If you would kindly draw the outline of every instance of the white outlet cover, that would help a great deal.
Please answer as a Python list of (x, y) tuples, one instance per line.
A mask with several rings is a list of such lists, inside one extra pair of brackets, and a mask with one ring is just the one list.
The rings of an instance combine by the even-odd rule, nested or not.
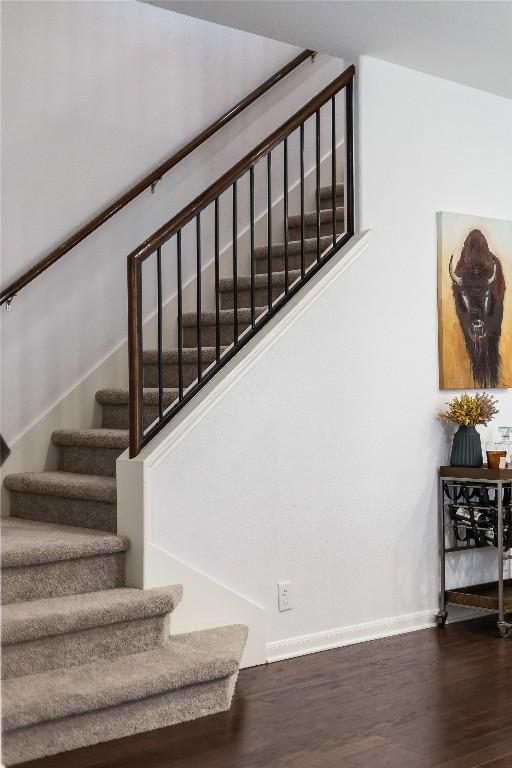
[(284, 581), (278, 583), (278, 607), (280, 612), (292, 610), (293, 606), (292, 602), (292, 598), (291, 581)]

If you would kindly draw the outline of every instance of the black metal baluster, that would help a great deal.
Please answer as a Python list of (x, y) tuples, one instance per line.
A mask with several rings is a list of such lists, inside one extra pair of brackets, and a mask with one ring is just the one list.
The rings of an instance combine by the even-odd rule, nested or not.
[(251, 254), (251, 324), (253, 328), (255, 324), (255, 241), (254, 222), (255, 202), (254, 179), (254, 166), (250, 166), (250, 232)]
[(214, 237), (215, 241), (214, 248), (215, 252), (214, 256), (215, 260), (215, 302), (216, 324), (216, 358), (217, 364), (220, 360), (220, 292), (219, 269), (219, 254), (220, 250), (219, 227), (219, 199), (216, 197), (214, 205), (215, 223), (214, 227), (215, 231)]
[(285, 294), (288, 294), (288, 285), (289, 279), (288, 275), (289, 271), (288, 243), (289, 239), (288, 218), (289, 217), (288, 206), (288, 140), (286, 137), (284, 140), (284, 252), (285, 274)]
[(335, 94), (331, 100), (331, 164), (331, 176), (332, 188), (331, 192), (332, 214), (332, 244), (334, 245), (336, 241), (337, 228), (336, 223), (337, 200), (336, 197), (336, 115)]
[(161, 246), (157, 250), (157, 335), (158, 357), (158, 391), (159, 417), (161, 420), (163, 416), (163, 340), (162, 317), (162, 278), (161, 255)]
[(268, 289), (268, 308), (270, 312), (272, 305), (272, 203), (271, 180), (271, 152), (269, 152), (267, 156), (267, 241), (268, 251), (267, 255), (268, 263), (268, 273), (267, 277)]
[(183, 334), (182, 321), (183, 317), (182, 304), (182, 275), (181, 252), (181, 229), (177, 233), (177, 285), (178, 307), (178, 380), (179, 400), (183, 400)]
[(317, 252), (316, 256), (317, 264), (320, 260), (320, 148), (320, 112), (319, 108), (316, 112), (316, 226), (317, 248)]
[(236, 180), (233, 184), (233, 242), (232, 246), (233, 254), (233, 297), (234, 319), (234, 343), (236, 346), (238, 339), (238, 281), (237, 258), (238, 233), (237, 220), (237, 183)]
[(345, 205), (346, 205), (346, 231), (349, 237), (353, 235), (355, 231), (354, 200), (354, 157), (353, 144), (354, 140), (353, 131), (353, 81), (351, 80), (346, 86), (345, 97), (346, 95), (346, 119), (345, 123), (346, 159), (346, 181), (347, 185)]
[(301, 234), (300, 251), (301, 273), (301, 277), (304, 277), (305, 273), (304, 235), (304, 123), (302, 123), (300, 127), (300, 187), (301, 209)]
[(197, 353), (198, 375), (198, 383), (201, 382), (202, 376), (202, 343), (201, 300), (201, 233), (200, 212), (196, 217), (196, 249), (197, 259), (196, 270), (197, 274), (196, 285), (197, 289), (196, 298), (197, 326)]

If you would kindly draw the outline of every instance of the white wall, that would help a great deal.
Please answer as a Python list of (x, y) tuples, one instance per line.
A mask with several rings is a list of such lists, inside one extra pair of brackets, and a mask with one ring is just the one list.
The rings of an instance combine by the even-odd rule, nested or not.
[[(450, 439), (435, 416), (450, 393), (438, 390), (436, 295), (436, 211), (449, 210), (512, 219), (510, 135), (512, 135), (512, 102), (375, 60), (359, 60), (359, 227), (373, 230), (369, 249), (228, 391), (153, 470), (151, 494), (151, 541), (268, 610), (268, 640), (275, 645), (312, 635), (356, 627), (354, 638), (365, 636), (370, 622), (396, 628), (409, 617), (431, 617), (437, 602), (436, 469), (447, 460)], [(278, 613), (276, 583), (287, 578), (293, 582), (294, 610)], [(500, 423), (508, 424), (512, 416), (512, 396), (500, 391)], [(459, 559), (455, 579), (470, 580)], [(497, 555), (491, 551), (483, 556), (488, 567)], [(485, 577), (485, 567), (475, 578)]]
[[(21, 273), (99, 210), (298, 53), (294, 47), (183, 16), (137, 2), (41, 2), (2, 2), (2, 286)], [(12, 443), (103, 360), (126, 336), (126, 255), (139, 243), (341, 71), (339, 61), (319, 56), (314, 64), (307, 62), (160, 183), (155, 194), (145, 194), (16, 297), (11, 313), (2, 315), (2, 433)]]
[[(436, 211), (449, 211), (512, 221), (512, 198), (509, 191), (512, 174), (512, 101), (366, 57), (360, 61), (360, 224), (373, 230), (374, 236), (371, 247), (372, 262), (367, 279), (372, 285), (369, 301), (371, 323), (363, 326), (362, 348), (366, 350), (378, 379), (378, 394), (373, 380), (364, 382), (359, 392), (368, 402), (364, 417), (365, 431), (376, 423), (383, 488), (403, 488), (405, 494), (398, 506), (398, 523), (404, 526), (404, 542), (417, 522), (427, 538), (418, 549), (404, 553), (406, 579), (413, 574), (413, 589), (433, 574), (432, 514), (435, 501), (434, 474), (438, 464), (447, 461), (452, 430), (443, 428), (433, 417), (454, 393), (438, 390), (437, 336)], [(497, 392), (500, 413), (490, 428), (481, 430), (483, 441), (497, 438), (496, 425), (512, 422), (512, 392), (503, 390)], [(448, 578), (450, 583), (470, 581), (468, 561), (452, 555)], [(495, 553), (487, 553), (490, 571), (474, 573), (475, 580), (494, 574)], [(418, 569), (414, 572), (414, 557), (419, 557)], [(431, 600), (431, 589), (425, 591), (425, 598)]]

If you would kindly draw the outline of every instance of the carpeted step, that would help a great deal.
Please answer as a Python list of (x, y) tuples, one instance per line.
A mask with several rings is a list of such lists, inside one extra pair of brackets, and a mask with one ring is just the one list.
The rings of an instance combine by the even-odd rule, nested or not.
[(125, 553), (129, 546), (128, 539), (107, 532), (71, 526), (56, 525), (11, 517), (1, 520), (1, 533), (2, 603), (10, 603), (91, 592), (124, 586)]
[[(220, 298), (220, 302), (222, 309), (233, 309), (234, 305), (234, 282), (232, 278), (221, 279), (219, 284)], [(251, 294), (251, 277), (239, 277), (237, 281), (237, 286), (238, 290), (237, 299), (239, 308), (250, 308), (252, 299)], [(267, 305), (268, 297), (268, 274), (255, 274), (255, 300), (256, 306), (263, 307)], [(284, 272), (276, 272), (272, 274), (272, 299), (275, 300), (284, 294), (286, 273)], [(299, 279), (301, 274), (299, 270), (295, 270), (288, 273), (288, 287), (291, 287), (295, 280)]]
[[(177, 388), (179, 384), (178, 369), (178, 350), (169, 350), (163, 352), (162, 358), (163, 366), (163, 387)], [(184, 347), (182, 351), (183, 379), (183, 388), (187, 387), (197, 379), (198, 367), (198, 355), (196, 347)], [(145, 350), (143, 354), (144, 378), (144, 386), (150, 388), (158, 387), (158, 352), (154, 350)], [(216, 358), (216, 347), (202, 347), (202, 368), (203, 374)], [(221, 354), (226, 348), (221, 347)]]
[(52, 435), (52, 441), (58, 449), (58, 469), (65, 472), (70, 472), (115, 477), (116, 465), (116, 460), (127, 447), (129, 439), (127, 430), (104, 429), (65, 429), (54, 431)]
[[(202, 344), (209, 347), (215, 345), (216, 333), (216, 312), (203, 312), (201, 315), (201, 336)], [(219, 313), (221, 344), (226, 345), (233, 343), (234, 337), (234, 310), (221, 310)], [(197, 342), (197, 313), (187, 313), (183, 315), (183, 340), (185, 346), (191, 346)], [(238, 336), (251, 325), (251, 314), (250, 309), (239, 309), (237, 314), (238, 318)], [(256, 307), (255, 312), (256, 318), (260, 315), (267, 311), (265, 307)]]
[(229, 709), (247, 633), (246, 626), (234, 625), (209, 630), (174, 636), (160, 648), (104, 661), (98, 661), (62, 670), (58, 675), (52, 671), (5, 680), (3, 686), (3, 756), (7, 765), (108, 740), (167, 726)]
[(82, 664), (101, 658), (110, 658), (152, 649), (163, 644), (169, 638), (169, 615), (181, 600), (182, 588), (177, 585), (147, 590), (119, 588), (84, 594), (43, 599), (6, 605), (2, 611), (2, 678), (14, 677)]
[[(330, 185), (320, 187), (320, 199), (323, 208), (327, 203), (327, 207), (331, 207), (332, 195), (332, 184)], [(344, 201), (344, 184), (339, 182), (336, 186), (336, 202), (338, 206), (343, 205)]]
[[(330, 200), (324, 200), (323, 203), (328, 202), (329, 208), (320, 209), (320, 232), (321, 236), (332, 236), (332, 229), (333, 213)], [(307, 238), (316, 237), (316, 230), (317, 216), (315, 211), (305, 213), (304, 218), (304, 231)], [(289, 232), (289, 239), (300, 239), (301, 227), (301, 217), (299, 213), (298, 215), (289, 216), (288, 224)], [(344, 230), (344, 207), (336, 207), (336, 233), (341, 234)]]
[(5, 486), (11, 493), (11, 514), (15, 517), (49, 523), (80, 526), (88, 528), (110, 531), (116, 531), (116, 479), (111, 477), (57, 471), (55, 472), (33, 472), (12, 474), (5, 478)]
[[(289, 270), (300, 270), (301, 266), (301, 241), (298, 239), (289, 241), (288, 246), (288, 266)], [(285, 243), (277, 243), (272, 246), (272, 272), (282, 272), (285, 268)], [(259, 274), (268, 272), (268, 249), (266, 245), (255, 249), (255, 271)], [(315, 236), (304, 240), (304, 260), (306, 268), (316, 261), (317, 251), (317, 241)], [(320, 255), (332, 245), (332, 236), (324, 236), (320, 238)]]
[[(129, 393), (127, 389), (104, 389), (96, 392), (96, 401), (103, 406), (103, 428), (122, 430), (129, 428)], [(159, 415), (159, 393), (158, 388), (146, 388), (143, 391), (144, 413), (144, 427), (149, 426)], [(178, 398), (178, 390), (174, 388), (163, 388), (163, 409), (167, 408)]]

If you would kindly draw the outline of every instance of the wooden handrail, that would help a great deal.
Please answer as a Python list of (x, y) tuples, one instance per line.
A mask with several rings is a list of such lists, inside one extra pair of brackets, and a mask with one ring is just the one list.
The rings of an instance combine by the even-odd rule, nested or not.
[(254, 90), (247, 96), (171, 156), (100, 213), (93, 218), (55, 249), (0, 292), (0, 306), (11, 301), (14, 295), (121, 210), (143, 192), (160, 180), (163, 176), (203, 143), (237, 116), (261, 96), (309, 58), (314, 59), (315, 51), (305, 50)]
[(166, 223), (141, 245), (129, 254), (128, 261), (142, 261), (161, 246), (195, 217), (200, 212), (228, 188), (257, 162), (301, 125), (306, 119), (310, 117), (334, 95), (353, 80), (355, 73), (355, 66), (349, 67), (272, 133), (194, 200)]

